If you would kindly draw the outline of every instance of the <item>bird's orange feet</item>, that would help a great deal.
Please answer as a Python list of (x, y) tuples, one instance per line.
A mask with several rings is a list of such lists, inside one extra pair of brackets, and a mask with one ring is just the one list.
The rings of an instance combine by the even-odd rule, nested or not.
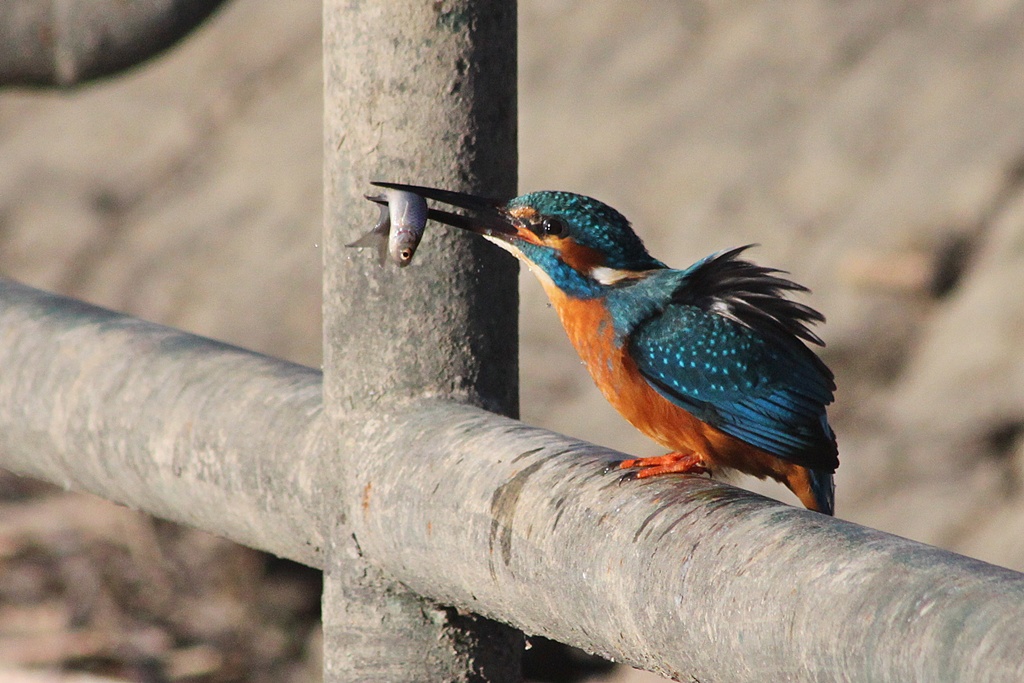
[(686, 453), (674, 452), (662, 456), (624, 460), (619, 465), (620, 469), (640, 468), (638, 472), (629, 473), (628, 478), (641, 479), (671, 473), (701, 474), (708, 471), (701, 457), (693, 452)]

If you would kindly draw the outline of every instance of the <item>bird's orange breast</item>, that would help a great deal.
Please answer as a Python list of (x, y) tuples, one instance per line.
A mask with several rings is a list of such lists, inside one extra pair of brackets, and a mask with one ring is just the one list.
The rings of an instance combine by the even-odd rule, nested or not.
[(791, 464), (730, 436), (697, 418), (660, 395), (640, 373), (625, 344), (617, 345), (612, 321), (605, 305), (600, 299), (572, 299), (564, 294), (552, 283), (543, 283), (571, 341), (603, 395), (624, 418), (646, 435), (672, 451), (697, 453), (710, 470), (730, 468), (760, 477), (785, 478), (790, 474)]

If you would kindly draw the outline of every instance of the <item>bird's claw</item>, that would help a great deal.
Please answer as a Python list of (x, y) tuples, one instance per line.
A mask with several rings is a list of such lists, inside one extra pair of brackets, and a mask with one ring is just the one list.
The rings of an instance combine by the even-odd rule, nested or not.
[[(602, 474), (607, 475), (631, 467), (632, 460), (619, 460), (608, 462), (602, 470)], [(621, 485), (626, 482), (632, 481), (638, 479), (638, 471), (632, 470), (621, 474), (617, 479), (617, 483)]]
[[(601, 472), (604, 476), (620, 470), (632, 467), (634, 460), (628, 459), (623, 460), (614, 460), (606, 463)], [(636, 478), (636, 472), (629, 472), (621, 476), (619, 480), (630, 480)]]
[(618, 482), (620, 485), (627, 482), (633, 481), (638, 479), (638, 471), (630, 471), (624, 473), (618, 478)]
[(605, 475), (609, 474), (621, 468), (621, 463), (626, 461), (615, 460), (606, 463), (601, 472), (604, 476)]

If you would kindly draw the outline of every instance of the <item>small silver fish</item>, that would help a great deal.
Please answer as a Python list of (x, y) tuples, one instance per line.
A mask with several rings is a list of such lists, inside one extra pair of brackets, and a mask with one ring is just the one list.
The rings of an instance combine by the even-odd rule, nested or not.
[(411, 262), (423, 234), (428, 214), (426, 202), (423, 197), (410, 192), (386, 188), (380, 195), (364, 195), (367, 199), (380, 205), (381, 211), (378, 221), (373, 229), (348, 246), (356, 248), (374, 247), (378, 250), (379, 262), (382, 267), (389, 257), (398, 267), (405, 267)]

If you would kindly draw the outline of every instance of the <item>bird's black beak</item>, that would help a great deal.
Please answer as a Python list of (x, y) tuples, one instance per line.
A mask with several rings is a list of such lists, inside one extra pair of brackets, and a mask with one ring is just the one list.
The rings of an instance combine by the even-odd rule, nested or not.
[(462, 215), (443, 210), (432, 208), (428, 209), (428, 218), (447, 225), (483, 235), (496, 237), (516, 235), (517, 230), (510, 222), (507, 214), (504, 209), (507, 200), (481, 197), (468, 194), (420, 186), (377, 181), (373, 181), (370, 185), (409, 192), (437, 201), (471, 211), (471, 215)]

